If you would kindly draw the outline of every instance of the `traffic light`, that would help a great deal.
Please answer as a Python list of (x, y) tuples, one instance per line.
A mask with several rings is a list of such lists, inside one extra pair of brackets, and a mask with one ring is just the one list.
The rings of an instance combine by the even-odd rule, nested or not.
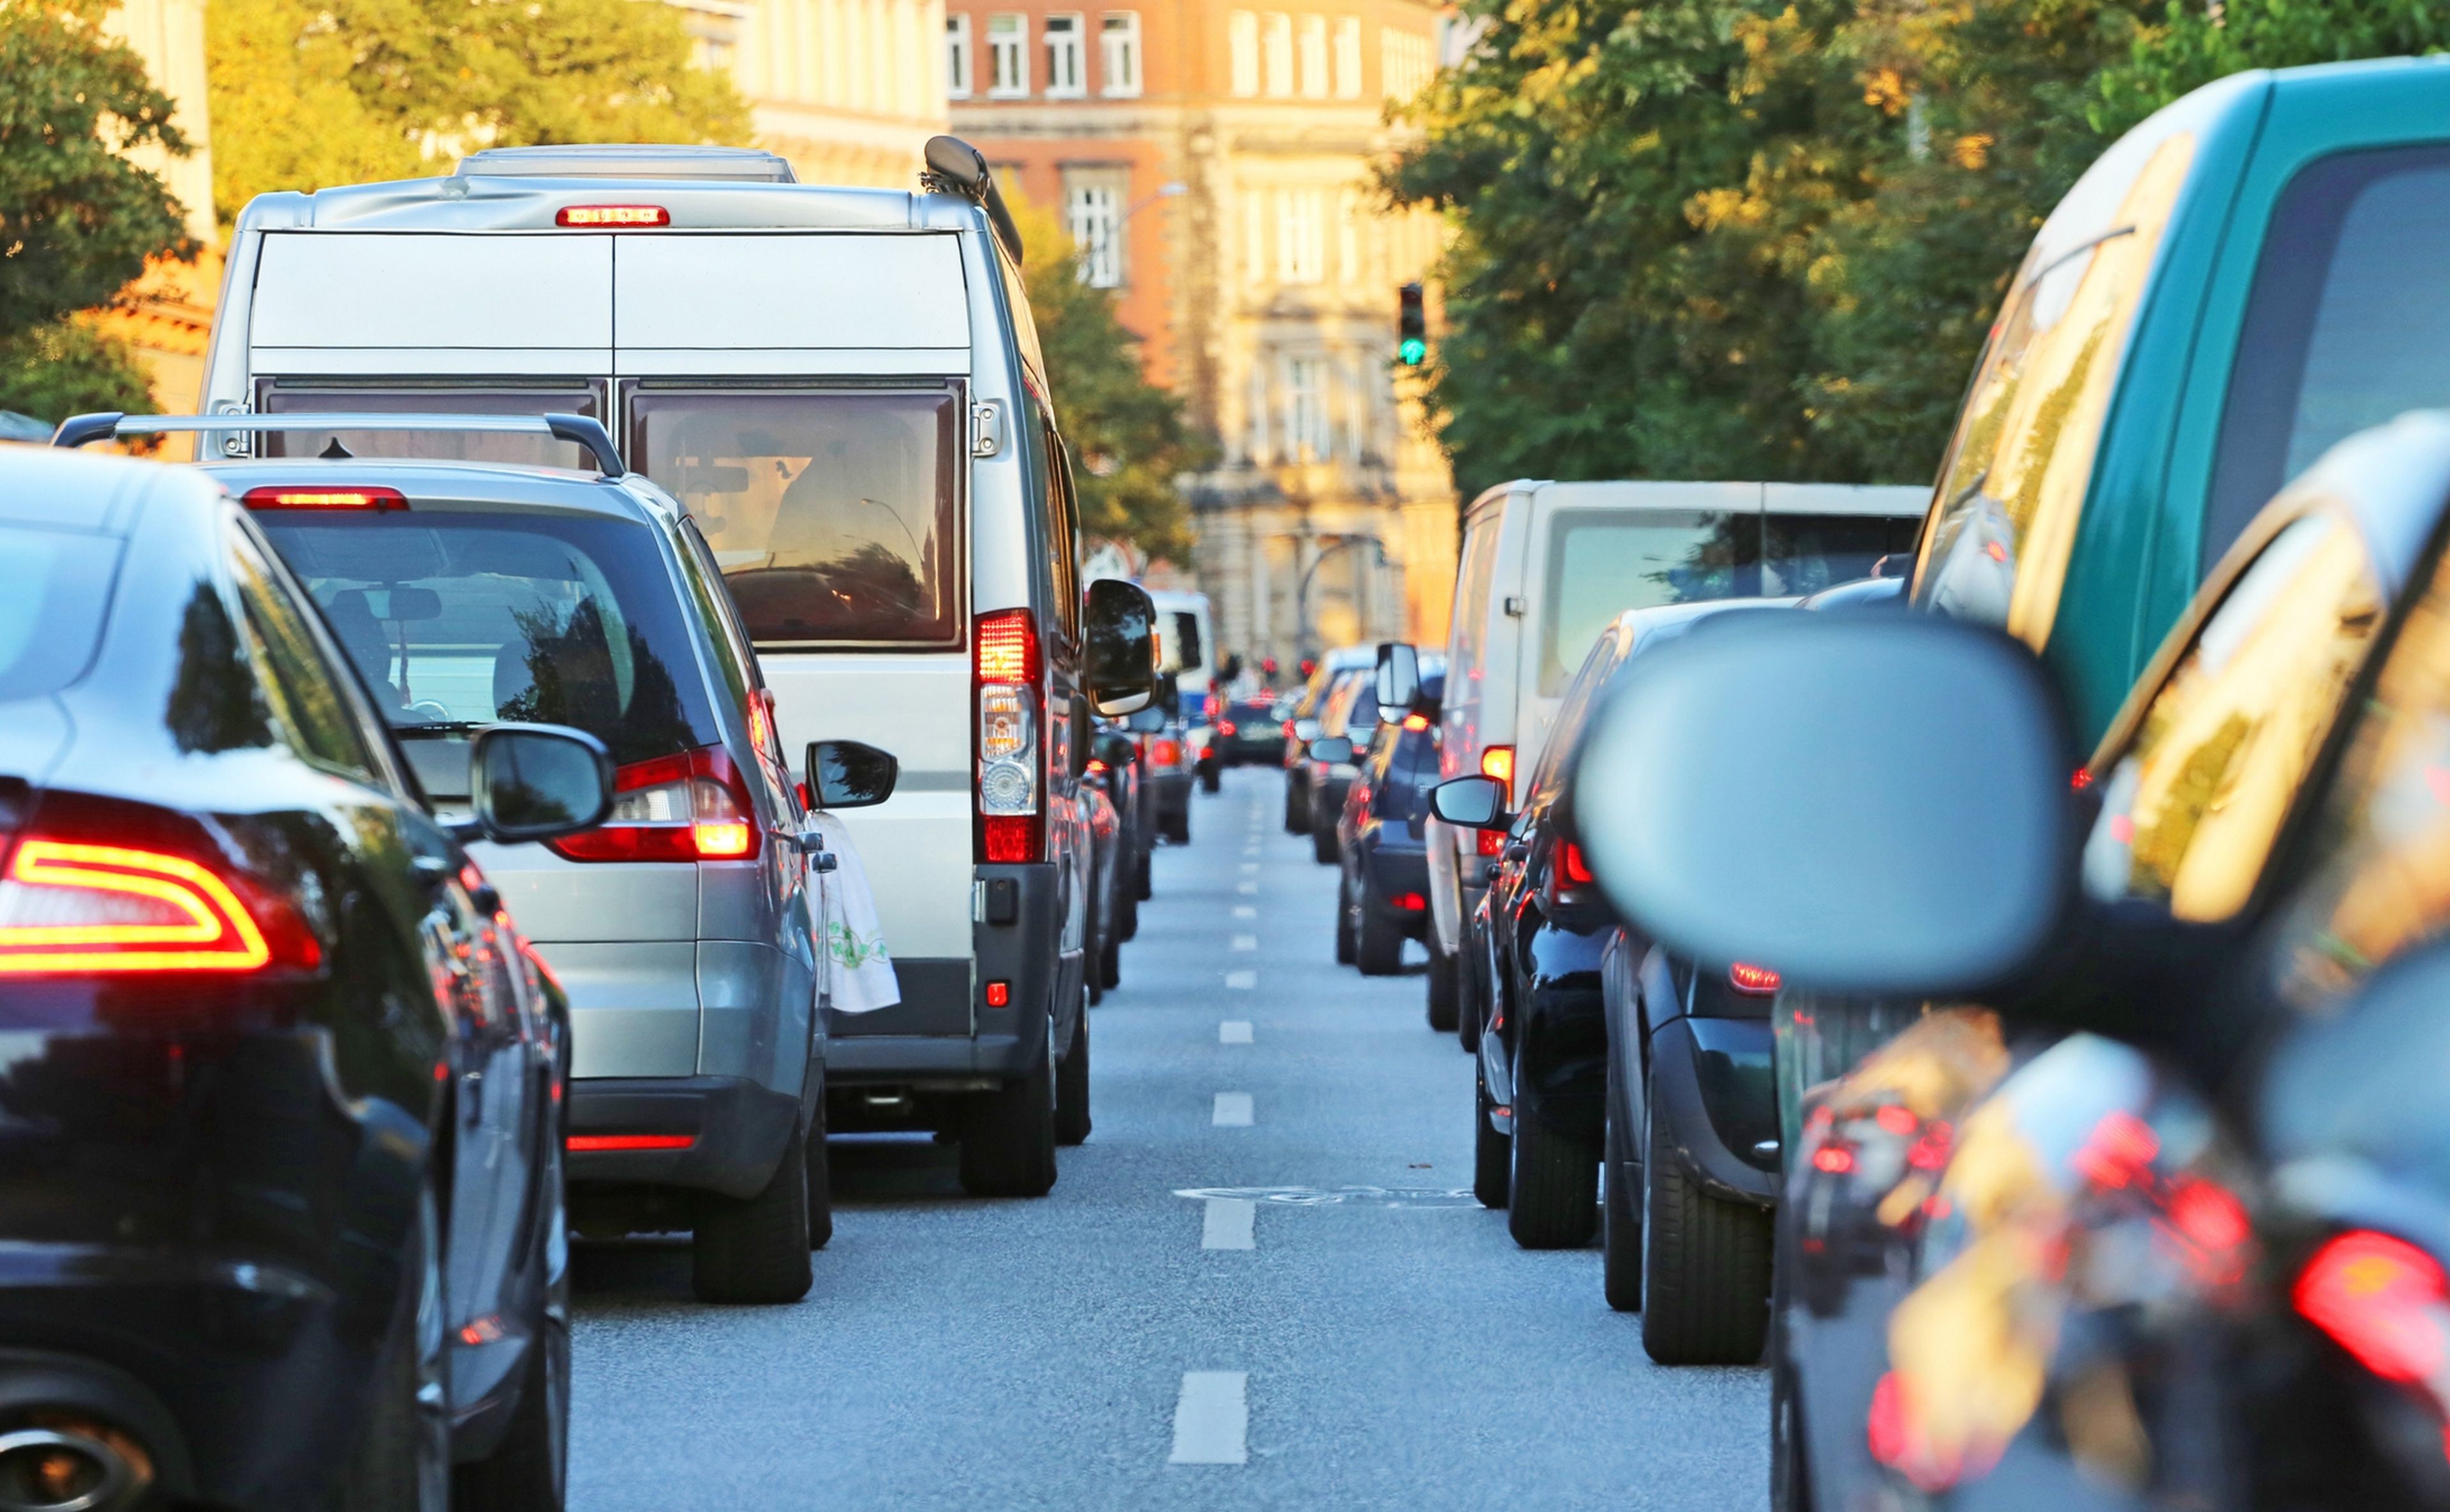
[(1416, 367), (1425, 362), (1427, 354), (1427, 334), (1424, 285), (1414, 281), (1399, 288), (1398, 359), (1404, 366)]

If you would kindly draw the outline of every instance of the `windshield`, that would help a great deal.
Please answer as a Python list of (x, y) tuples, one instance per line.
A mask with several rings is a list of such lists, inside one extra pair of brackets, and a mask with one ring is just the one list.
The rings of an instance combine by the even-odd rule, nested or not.
[(720, 739), (697, 657), (652, 528), (643, 523), (583, 515), (365, 515), (342, 521), (266, 513), (257, 520), (311, 592), (435, 797), (466, 793), (464, 742), (476, 727), (500, 720), (570, 725), (603, 739), (618, 765), (715, 745)]
[(108, 590), (121, 549), (118, 539), (94, 534), (10, 525), (0, 527), (0, 700), (32, 697), (54, 691), (73, 681), (89, 662), (108, 599)]
[(963, 641), (958, 550), (958, 407), (950, 391), (816, 393), (633, 391), (628, 397), (631, 461), (685, 504), (711, 547), (753, 640), (762, 647), (845, 645), (956, 648)]

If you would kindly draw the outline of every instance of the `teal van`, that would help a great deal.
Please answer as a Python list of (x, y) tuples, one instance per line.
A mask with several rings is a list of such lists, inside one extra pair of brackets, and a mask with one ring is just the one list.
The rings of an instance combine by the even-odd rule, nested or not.
[(2114, 144), (2056, 206), (2020, 267), (1970, 387), (1936, 484), (1911, 590), (1915, 606), (2000, 625), (2040, 650), (2069, 696), (2081, 743), (2096, 741), (2204, 576), (2261, 506), (2337, 440), (2410, 409), (2450, 403), (2450, 287), (2440, 262), (2450, 240), (2450, 60), (2391, 60), (2232, 75), (2170, 105)]

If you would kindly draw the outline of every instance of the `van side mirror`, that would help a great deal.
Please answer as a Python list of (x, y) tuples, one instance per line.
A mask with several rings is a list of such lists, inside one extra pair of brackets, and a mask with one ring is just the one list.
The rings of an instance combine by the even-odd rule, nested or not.
[(1999, 633), (1930, 615), (1759, 615), (1669, 644), (1630, 664), (1595, 715), (1574, 757), (1570, 798), (1586, 857), (1612, 905), (1664, 947), (1720, 968), (1740, 960), (1773, 967), (1792, 985), (1853, 995), (1938, 996), (1998, 987), (2039, 960), (2072, 903), (2076, 850), (2069, 778), (2075, 762), (2057, 701), (2029, 650)]
[(1495, 779), (1481, 775), (1467, 775), (1439, 784), (1430, 792), (1430, 813), (1445, 824), (1478, 830), (1503, 830), (1510, 825), (1510, 816), (1505, 811), (1506, 786)]
[(1348, 765), (1353, 760), (1355, 752), (1354, 743), (1347, 737), (1321, 737), (1309, 742), (1306, 752), (1310, 759), (1332, 765)]
[(612, 808), (614, 772), (607, 747), (593, 735), (567, 727), (513, 723), (494, 725), (476, 731), (469, 747), (470, 824), (453, 828), (461, 840), (480, 838), (505, 843), (548, 840), (588, 829), (600, 823)]
[(877, 805), (888, 800), (898, 783), (898, 759), (890, 753), (860, 742), (845, 740), (813, 741), (806, 748), (805, 768), (807, 786), (816, 807), (836, 810)]
[(1147, 592), (1136, 584), (1118, 579), (1098, 579), (1088, 586), (1085, 615), (1086, 682), (1090, 699), (1098, 713), (1111, 716), (1126, 714), (1142, 708), (1149, 701), (1151, 669), (1155, 664), (1155, 608)]
[(1409, 710), (1419, 690), (1419, 662), (1417, 649), (1408, 643), (1387, 642), (1378, 644), (1375, 689), (1379, 723), (1399, 724)]

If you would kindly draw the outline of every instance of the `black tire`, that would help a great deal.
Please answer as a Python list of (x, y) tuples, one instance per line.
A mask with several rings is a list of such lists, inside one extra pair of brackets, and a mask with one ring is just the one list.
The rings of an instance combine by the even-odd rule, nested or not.
[(1221, 772), (1216, 765), (1211, 764), (1201, 768), (1198, 777), (1200, 789), (1204, 792), (1214, 794), (1221, 791)]
[(807, 1203), (808, 1248), (813, 1251), (823, 1250), (832, 1237), (834, 1225), (830, 1198), (830, 1170), (825, 1094), (820, 1086), (804, 1152)]
[(1188, 845), (1191, 841), (1190, 812), (1187, 802), (1184, 808), (1177, 813), (1165, 816), (1161, 823), (1161, 833), (1168, 842), (1176, 845)]
[(719, 1304), (773, 1305), (796, 1302), (806, 1295), (812, 1282), (806, 1135), (795, 1130), (764, 1190), (746, 1199), (700, 1192), (692, 1247), (692, 1291), (701, 1301)]
[(1084, 991), (1087, 1003), (1094, 1005), (1101, 1001), (1105, 983), (1099, 963), (1103, 955), (1104, 947), (1093, 918), (1084, 941), (1083, 965)]
[(1060, 1146), (1078, 1146), (1085, 1141), (1092, 1130), (1090, 1100), (1090, 1018), (1084, 1014), (1079, 1018), (1070, 1051), (1059, 1059), (1056, 1078), (1055, 1140)]
[(1131, 915), (1134, 922), (1132, 928), (1126, 931), (1125, 938), (1130, 939), (1137, 931), (1137, 902), (1153, 898), (1153, 883), (1151, 852), (1144, 847), (1138, 854), (1135, 865), (1135, 898)]
[(1428, 1024), (1434, 1032), (1454, 1032), (1458, 1028), (1459, 1006), (1456, 979), (1457, 974), (1455, 958), (1438, 951), (1432, 939), (1429, 950), (1429, 963), (1427, 975), (1426, 1010)]
[(1330, 818), (1324, 825), (1313, 827), (1312, 833), (1314, 860), (1320, 864), (1336, 864), (1340, 857), (1340, 848), (1333, 819)]
[(1783, 1334), (1783, 1323), (1774, 1315), (1771, 1327), (1771, 1512), (1812, 1512), (1810, 1461), (1805, 1438), (1800, 1393)]
[(441, 1226), (432, 1175), (421, 1184), (412, 1231), (404, 1246), (404, 1287), (378, 1365), (368, 1416), (333, 1503), (336, 1512), (448, 1512), (452, 1483)]
[(1760, 1208), (1721, 1201), (1698, 1189), (1674, 1158), (1653, 1153), (1672, 1148), (1673, 1133), (1656, 1097), (1646, 1098), (1642, 1329), (1645, 1350), (1657, 1363), (1750, 1365), (1760, 1360), (1766, 1341), (1774, 1237), (1772, 1213)]
[(1102, 990), (1111, 990), (1119, 986), (1120, 979), (1119, 951), (1120, 940), (1110, 933), (1101, 942), (1096, 964), (1096, 973)]
[(502, 1439), (489, 1458), (458, 1467), (454, 1477), (453, 1512), (561, 1512), (566, 1503), (571, 1352), (566, 1306), (556, 1315), (550, 1310), (530, 1345), (528, 1366), (517, 1401)]
[(1355, 959), (1355, 939), (1353, 925), (1353, 905), (1351, 894), (1352, 879), (1348, 871), (1339, 874), (1333, 939), (1334, 960), (1339, 965), (1351, 965)]
[(1400, 927), (1377, 915), (1369, 905), (1366, 884), (1356, 884), (1354, 891), (1355, 947), (1354, 963), (1363, 977), (1384, 977), (1397, 975), (1401, 969), (1405, 936)]
[(1525, 1114), (1518, 1104), (1513, 1120), (1507, 1229), (1519, 1247), (1527, 1250), (1565, 1250), (1587, 1247), (1597, 1225), (1599, 1151)]
[(1126, 868), (1124, 877), (1118, 882), (1116, 888), (1117, 926), (1113, 936), (1118, 943), (1132, 940), (1137, 936), (1138, 920), (1138, 901), (1145, 894), (1141, 892), (1141, 863), (1128, 852), (1120, 862)]
[(1298, 835), (1307, 829), (1307, 818), (1306, 785), (1296, 785), (1289, 775), (1286, 784), (1283, 818), (1283, 827), (1287, 833)]
[(1509, 1191), (1511, 1141), (1492, 1126), (1490, 1115), (1494, 1105), (1477, 1067), (1475, 1071), (1475, 1127), (1473, 1192), (1476, 1198), (1486, 1209), (1501, 1210), (1507, 1207)]
[[(1460, 952), (1455, 959), (1458, 1009), (1458, 1040), (1467, 1053), (1477, 1055), (1486, 1019), (1484, 983), (1476, 961)], [(1468, 953), (1475, 947), (1467, 928), (1464, 934), (1463, 950)]]
[(1642, 1294), (1641, 1194), (1638, 1181), (1625, 1177), (1636, 1149), (1621, 1088), (1622, 1073), (1613, 1048), (1610, 1053), (1604, 1142), (1604, 1177), (1602, 1200), (1603, 1293), (1612, 1310), (1631, 1312), (1640, 1310)]
[(963, 1190), (974, 1196), (1034, 1197), (1045, 1195), (1056, 1182), (1055, 1092), (1051, 1056), (1041, 1055), (1035, 1068), (995, 1091), (976, 1096), (962, 1134), (958, 1174)]

